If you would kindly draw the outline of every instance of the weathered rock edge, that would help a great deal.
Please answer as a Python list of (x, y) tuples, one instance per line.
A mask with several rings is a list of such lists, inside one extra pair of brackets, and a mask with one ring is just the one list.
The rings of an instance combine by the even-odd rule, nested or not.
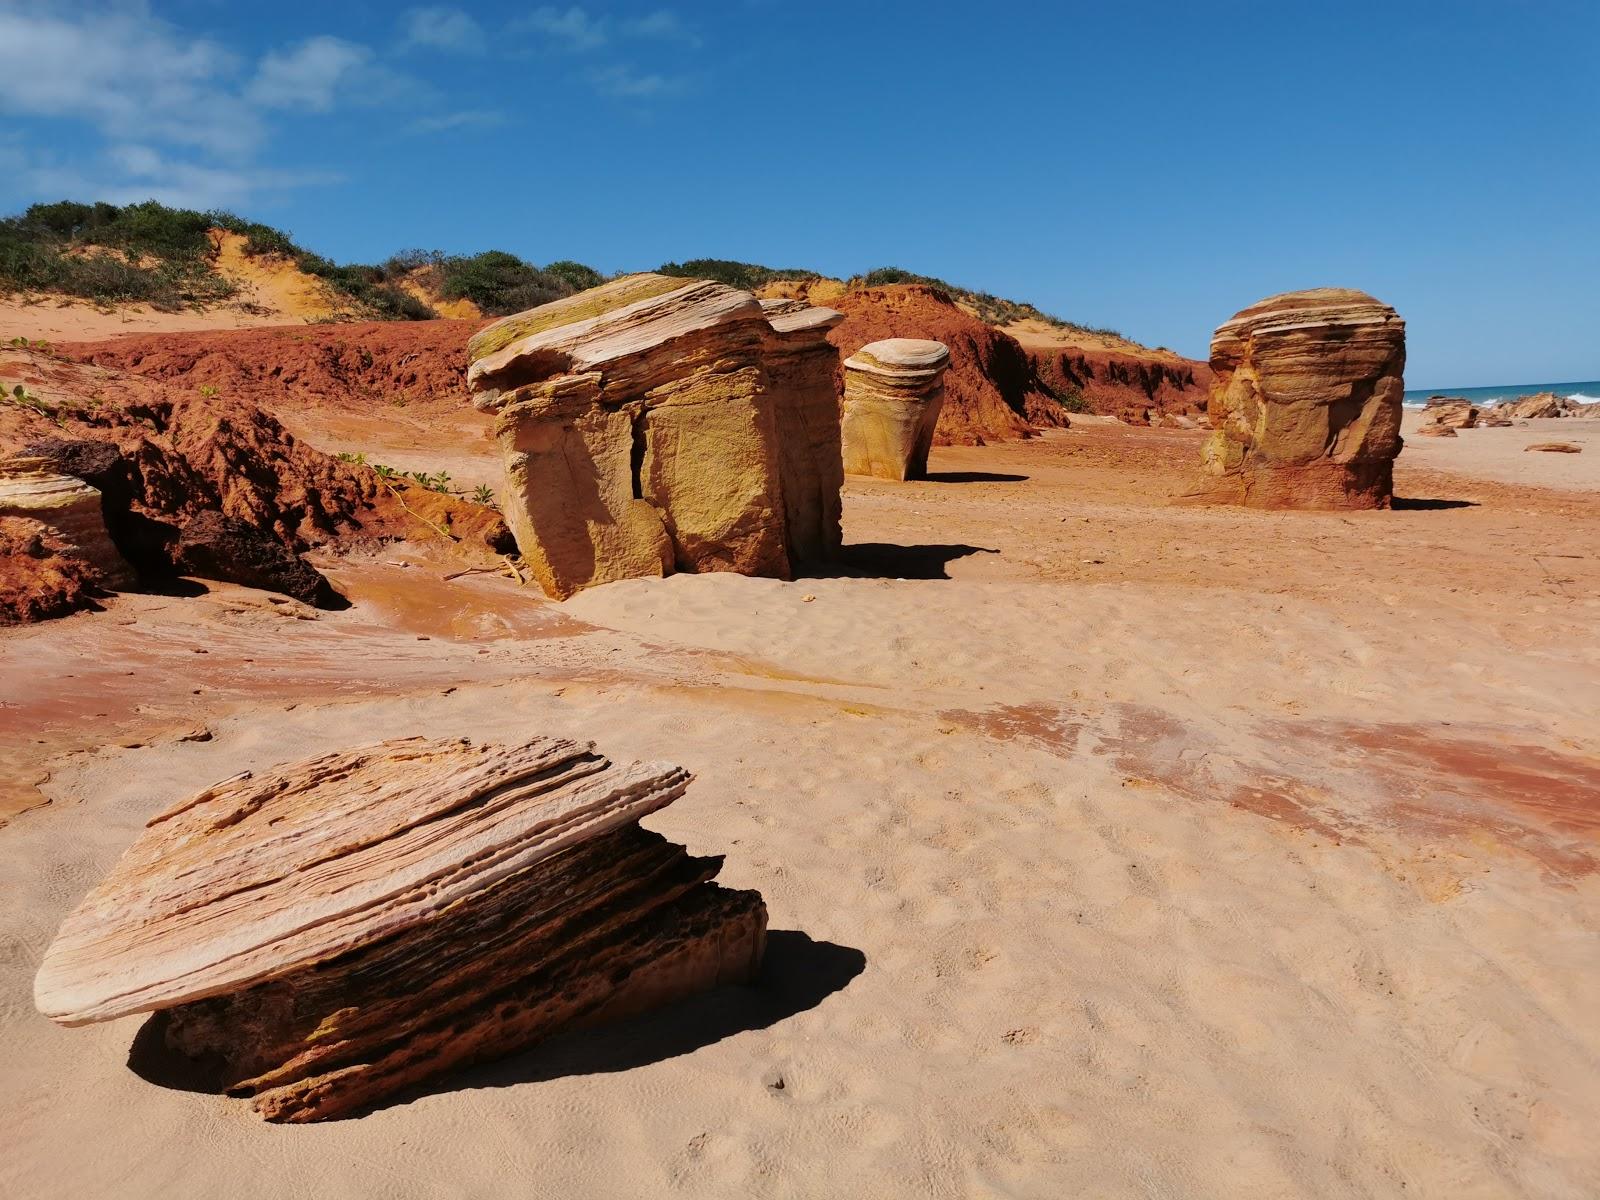
[(656, 763), (615, 766), (591, 745), (539, 736), (515, 746), (410, 738), (326, 755), (218, 784), (158, 815), (105, 879), (64, 922), (35, 979), (35, 1005), (59, 1024), (78, 1025), (152, 1010), (168, 1051), (201, 1061), (228, 1094), (247, 1096), (268, 1120), (302, 1122), (347, 1115), (446, 1070), (523, 1049), (557, 1032), (617, 1019), (711, 987), (752, 979), (764, 949), (766, 913), (760, 894), (715, 886), (721, 858), (696, 858), (636, 822), (684, 794), (691, 777), (679, 767)]

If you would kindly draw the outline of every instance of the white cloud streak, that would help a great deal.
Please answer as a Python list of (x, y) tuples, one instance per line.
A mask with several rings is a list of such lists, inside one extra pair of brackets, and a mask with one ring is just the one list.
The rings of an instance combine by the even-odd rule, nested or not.
[(410, 8), (401, 19), (404, 47), (468, 54), (483, 54), (487, 47), (487, 39), (483, 29), (476, 19), (462, 9), (442, 6)]

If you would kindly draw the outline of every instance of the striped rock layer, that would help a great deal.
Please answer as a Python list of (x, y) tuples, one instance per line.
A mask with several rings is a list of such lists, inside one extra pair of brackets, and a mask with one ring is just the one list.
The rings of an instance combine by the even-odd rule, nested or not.
[(126, 587), (133, 582), (133, 573), (111, 540), (105, 524), (100, 491), (78, 478), (54, 472), (43, 459), (15, 458), (0, 466), (0, 517), (23, 517), (36, 521), (65, 545), (68, 552), (92, 565), (105, 587)]
[(845, 473), (902, 481), (923, 478), (944, 398), (943, 377), (950, 358), (948, 347), (937, 341), (904, 338), (892, 338), (867, 344), (846, 360), (842, 436)]
[(1214, 430), (1204, 452), (1205, 469), (1215, 478), (1201, 497), (1270, 508), (1387, 508), (1392, 494), (1392, 465), (1402, 446), (1400, 434), (1405, 356), (1405, 325), (1394, 309), (1361, 292), (1347, 289), (1317, 289), (1274, 296), (1245, 309), (1215, 330), (1209, 358), (1215, 377), (1208, 406)]
[(255, 1107), (271, 1120), (306, 1121), (348, 1114), (456, 1066), (517, 1051), (561, 1030), (616, 1019), (713, 986), (749, 980), (759, 965), (766, 931), (761, 896), (714, 885), (721, 859), (697, 859), (636, 822), (682, 795), (691, 777), (665, 764), (615, 765), (589, 744), (539, 737), (515, 747), (413, 738), (333, 754), (217, 784), (156, 817), (112, 871), (65, 921), (35, 977), (35, 1005), (53, 1020), (72, 1026), (153, 1010), (169, 1051), (204, 1062), (230, 1094), (255, 1096)]
[(548, 593), (561, 599), (598, 582), (683, 571), (723, 571), (790, 579), (798, 566), (832, 558), (840, 543), (838, 364), (825, 336), (841, 315), (801, 304), (767, 313), (753, 295), (718, 283), (636, 274), (504, 319), (481, 330), (469, 343), (468, 381), (479, 408), (493, 413), (505, 468), (505, 514), (530, 569)]

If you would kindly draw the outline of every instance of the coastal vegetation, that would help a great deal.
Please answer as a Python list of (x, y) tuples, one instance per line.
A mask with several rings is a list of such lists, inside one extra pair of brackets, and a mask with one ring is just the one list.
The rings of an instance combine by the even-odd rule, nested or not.
[[(123, 206), (65, 201), (30, 206), (25, 212), (0, 219), (0, 293), (51, 293), (111, 304), (144, 303), (164, 311), (246, 300), (239, 283), (219, 267), (219, 232), (237, 235), (245, 257), (283, 261), (322, 281), (348, 305), (348, 315), (373, 320), (419, 320), (440, 316), (434, 305), (468, 301), (484, 316), (505, 316), (599, 285), (609, 276), (581, 262), (558, 259), (541, 267), (507, 251), (492, 249), (469, 255), (452, 255), (439, 250), (406, 249), (377, 264), (340, 264), (300, 245), (286, 231), (227, 212), (173, 208), (153, 200)], [(1070, 321), (1027, 304), (892, 266), (881, 266), (853, 275), (843, 285), (848, 291), (893, 284), (920, 284), (936, 288), (989, 324), (1003, 326), (1031, 319), (1059, 329), (1118, 337), (1115, 330)], [(711, 279), (748, 291), (775, 283), (807, 283), (828, 278), (815, 270), (709, 258), (662, 263), (656, 272), (670, 277)]]

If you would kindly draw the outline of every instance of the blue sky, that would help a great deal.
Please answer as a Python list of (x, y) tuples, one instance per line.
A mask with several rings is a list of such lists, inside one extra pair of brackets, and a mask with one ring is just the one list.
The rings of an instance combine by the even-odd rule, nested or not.
[(288, 228), (304, 244), (341, 261), (381, 259), (398, 248), (508, 249), (537, 262), (574, 257), (607, 271), (705, 255), (807, 267), (839, 276), (890, 263), (1035, 304), (1202, 357), (1214, 325), (1273, 291), (1328, 284), (1360, 287), (1395, 305), (1409, 321), (1410, 385), (1425, 387), (1600, 378), (1600, 0), (938, 4), (804, 2), (501, 4), (12, 2), (0, 1), (0, 209), (67, 197), (221, 206)]

